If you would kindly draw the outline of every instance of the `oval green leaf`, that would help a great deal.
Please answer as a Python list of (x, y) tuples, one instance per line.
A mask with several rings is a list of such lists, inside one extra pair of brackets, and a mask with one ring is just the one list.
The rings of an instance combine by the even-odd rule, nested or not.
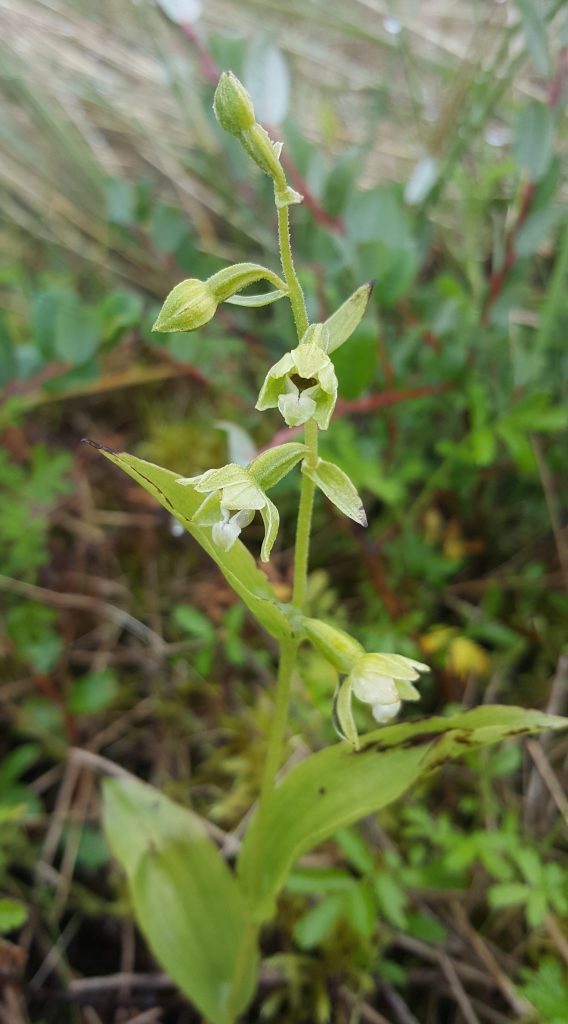
[(245, 1008), (253, 994), (257, 969), (256, 932), (243, 893), (215, 845), (210, 840), (200, 819), (188, 810), (172, 802), (153, 788), (135, 779), (107, 779), (103, 784), (103, 819), (105, 831), (112, 852), (126, 872), (136, 918), (154, 955), (180, 988), (211, 1024), (231, 1024)]

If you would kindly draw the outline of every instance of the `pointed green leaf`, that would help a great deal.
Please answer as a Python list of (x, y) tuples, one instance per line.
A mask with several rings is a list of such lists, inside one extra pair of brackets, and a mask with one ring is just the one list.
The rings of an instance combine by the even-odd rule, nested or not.
[(103, 785), (103, 820), (106, 835), (113, 854), (126, 872), (136, 917), (150, 947), (158, 960), (180, 988), (212, 1024), (233, 1024), (236, 1015), (245, 1009), (253, 993), (257, 962), (253, 924), (241, 889), (201, 822), (194, 814), (169, 800), (154, 788), (134, 779), (107, 779)]
[(241, 542), (237, 541), (228, 552), (213, 543), (210, 528), (197, 525), (192, 518), (203, 503), (203, 495), (197, 492), (194, 486), (177, 483), (180, 475), (126, 453), (116, 452), (94, 445), (108, 459), (123, 470), (149, 492), (184, 526), (216, 563), (229, 583), (268, 632), (280, 640), (291, 635), (287, 607), (278, 602), (268, 578), (257, 566), (251, 554)]
[(345, 342), (353, 333), (365, 314), (373, 287), (374, 282), (369, 282), (358, 289), (351, 295), (325, 323), (329, 333), (328, 353), (333, 352)]
[(301, 470), (313, 480), (331, 502), (344, 514), (363, 526), (367, 527), (367, 518), (360, 498), (357, 491), (348, 476), (338, 466), (320, 458), (316, 467), (314, 468), (304, 463)]
[(433, 717), (413, 723), (387, 726), (360, 738), (360, 750), (356, 753), (341, 743), (316, 753), (291, 770), (274, 792), (264, 824), (264, 844), (257, 860), (253, 854), (259, 818), (254, 818), (240, 853), (239, 870), (245, 890), (249, 893), (262, 919), (270, 915), (275, 896), (282, 887), (293, 864), (302, 855), (334, 834), (338, 828), (352, 823), (397, 799), (418, 780), (447, 761), (477, 747), (498, 742), (509, 737), (568, 728), (568, 720), (517, 707), (485, 706), (449, 717)]
[(304, 444), (292, 442), (273, 447), (262, 453), (253, 460), (248, 467), (248, 472), (252, 475), (263, 490), (267, 490), (274, 486), (289, 473), (294, 466), (303, 458), (308, 449)]

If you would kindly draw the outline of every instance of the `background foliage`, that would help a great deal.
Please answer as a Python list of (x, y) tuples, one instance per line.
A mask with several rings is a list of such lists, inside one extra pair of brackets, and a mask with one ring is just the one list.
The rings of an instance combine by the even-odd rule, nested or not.
[[(312, 611), (351, 629), (365, 645), (427, 659), (435, 668), (421, 707), (428, 712), (495, 701), (565, 710), (568, 558), (565, 512), (568, 228), (565, 185), (568, 23), (562, 2), (419, 4), (377, 1), (209, 2), (198, 18), (198, 4), (0, 0), (1, 263), (0, 268), (0, 577), (2, 678), (0, 732), (0, 914), (4, 1020), (38, 1022), (193, 1021), (192, 1013), (163, 979), (148, 978), (154, 963), (134, 932), (125, 893), (99, 830), (97, 772), (112, 760), (205, 816), (230, 859), (240, 839), (239, 825), (256, 795), (271, 706), (272, 663), (263, 638), (188, 536), (139, 489), (77, 445), (84, 434), (190, 474), (258, 450), (280, 429), (276, 417), (259, 430), (251, 411), (261, 378), (292, 338), (288, 313), (277, 304), (260, 312), (231, 307), (197, 335), (151, 335), (150, 326), (166, 293), (183, 276), (207, 277), (229, 259), (276, 264), (270, 186), (214, 123), (210, 105), (218, 68), (231, 67), (254, 93), (259, 114), (284, 140), (288, 177), (306, 201), (292, 212), (299, 267), (313, 317), (323, 319), (361, 282), (376, 277), (372, 308), (355, 336), (335, 357), (342, 401), (325, 445), (364, 495), (371, 525), (365, 536), (318, 502), (310, 596)], [(568, 1011), (566, 738), (474, 753), (359, 829), (347, 829), (296, 867), (265, 945), (260, 998), (249, 1018), (270, 1021), (565, 1021)], [(334, 741), (330, 715), (333, 683), (320, 656), (306, 652), (293, 711), (289, 761)], [(270, 570), (283, 597), (289, 592), (295, 497), (285, 482), (277, 495), (284, 525)]]

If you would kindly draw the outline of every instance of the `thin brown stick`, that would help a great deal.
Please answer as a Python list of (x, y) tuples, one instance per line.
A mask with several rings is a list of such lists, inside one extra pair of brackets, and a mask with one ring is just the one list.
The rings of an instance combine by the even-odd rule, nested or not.
[(448, 982), (451, 991), (467, 1023), (468, 1024), (480, 1024), (480, 1021), (462, 984), (452, 960), (444, 953), (439, 954), (439, 962), (442, 970)]

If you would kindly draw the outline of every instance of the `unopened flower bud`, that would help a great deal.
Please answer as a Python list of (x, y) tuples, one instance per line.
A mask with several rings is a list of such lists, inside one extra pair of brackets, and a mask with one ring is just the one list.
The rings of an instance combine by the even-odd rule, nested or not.
[(214, 316), (217, 308), (217, 301), (213, 292), (206, 283), (196, 279), (189, 279), (180, 283), (170, 292), (165, 301), (158, 317), (153, 326), (153, 330), (162, 332), (191, 331), (206, 325)]
[(243, 131), (250, 129), (255, 123), (255, 117), (253, 103), (247, 91), (239, 80), (231, 71), (222, 73), (215, 92), (213, 107), (216, 118), (219, 124), (227, 133), (239, 137)]

